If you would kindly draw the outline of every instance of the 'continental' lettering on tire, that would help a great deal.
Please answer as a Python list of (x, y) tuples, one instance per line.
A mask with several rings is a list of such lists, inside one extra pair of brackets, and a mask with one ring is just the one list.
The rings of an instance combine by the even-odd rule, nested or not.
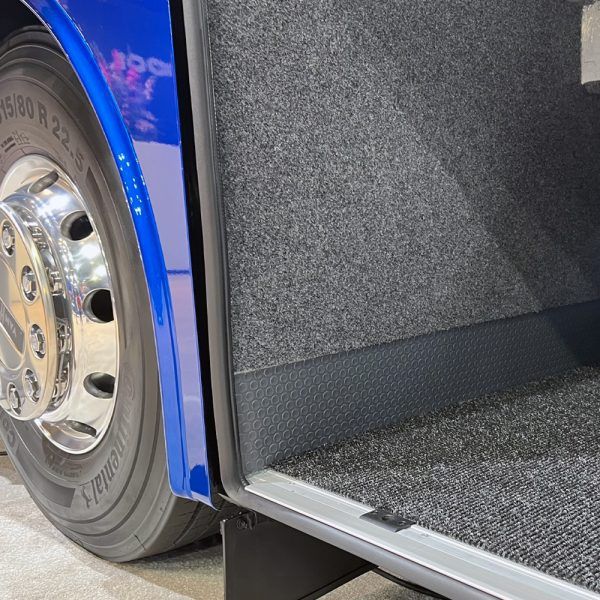
[(93, 505), (98, 505), (103, 496), (108, 492), (121, 464), (129, 436), (128, 417), (128, 412), (125, 411), (121, 420), (121, 426), (119, 427), (113, 447), (107, 460), (97, 475), (81, 487), (81, 492), (88, 509)]

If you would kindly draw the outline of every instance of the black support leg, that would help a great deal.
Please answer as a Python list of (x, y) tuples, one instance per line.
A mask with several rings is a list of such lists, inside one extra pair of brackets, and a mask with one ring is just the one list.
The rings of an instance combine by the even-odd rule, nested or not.
[(255, 513), (250, 512), (223, 521), (221, 526), (223, 539), (225, 580), (225, 600), (309, 600), (317, 598), (375, 567), (363, 560), (301, 532)]

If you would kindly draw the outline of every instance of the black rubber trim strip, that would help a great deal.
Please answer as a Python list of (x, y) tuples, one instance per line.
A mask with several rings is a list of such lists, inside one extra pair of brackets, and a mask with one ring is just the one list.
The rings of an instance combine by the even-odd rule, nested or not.
[(412, 581), (441, 594), (466, 600), (488, 599), (493, 597), (458, 581), (417, 564), (339, 530), (247, 492), (244, 487), (248, 484), (242, 473), (238, 442), (237, 421), (233, 397), (233, 367), (230, 349), (229, 297), (224, 226), (215, 139), (216, 135), (206, 4), (205, 0), (180, 0), (183, 11), (188, 64), (193, 67), (189, 71), (189, 81), (197, 176), (197, 187), (186, 190), (192, 202), (195, 197), (200, 205), (204, 267), (204, 280), (198, 286), (206, 295), (207, 326), (213, 406), (220, 463), (221, 482), (228, 497), (231, 501), (314, 536), (358, 556), (406, 580)]
[[(229, 299), (225, 239), (216, 145), (216, 132), (209, 42), (207, 26), (207, 8), (204, 0), (178, 0), (182, 6), (189, 71), (189, 82), (197, 180), (194, 189), (189, 189), (191, 202), (195, 198), (200, 208), (204, 278), (198, 287), (204, 295), (207, 318), (207, 346), (210, 358), (210, 378), (223, 488), (233, 499), (237, 498), (247, 483), (242, 477), (234, 416), (232, 368), (230, 348)], [(199, 244), (201, 240), (191, 239), (191, 245)]]
[(197, 162), (190, 90), (190, 77), (186, 43), (183, 8), (181, 0), (172, 0), (170, 4), (172, 33), (174, 48), (177, 89), (182, 148), (182, 156), (187, 218), (195, 308), (197, 324), (197, 334), (201, 372), (204, 415), (209, 473), (212, 485), (211, 496), (214, 505), (216, 500), (215, 496), (223, 491), (220, 484), (219, 463), (216, 434), (214, 422), (210, 361), (210, 352), (208, 346), (208, 319), (204, 283), (206, 279), (203, 246), (203, 235), (200, 211)]

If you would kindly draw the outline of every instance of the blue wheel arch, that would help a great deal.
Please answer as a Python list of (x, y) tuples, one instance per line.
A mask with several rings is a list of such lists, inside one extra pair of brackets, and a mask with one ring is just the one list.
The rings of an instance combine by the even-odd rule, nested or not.
[(158, 355), (170, 484), (175, 494), (211, 504), (212, 484), (209, 471), (206, 429), (188, 230), (175, 66), (169, 0), (19, 0), (32, 10), (58, 41), (78, 76), (98, 117), (119, 170), (134, 224), (147, 279)]

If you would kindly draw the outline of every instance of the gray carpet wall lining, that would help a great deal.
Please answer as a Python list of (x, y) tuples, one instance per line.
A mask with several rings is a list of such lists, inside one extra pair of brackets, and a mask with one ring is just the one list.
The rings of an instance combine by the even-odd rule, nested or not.
[(583, 369), (507, 392), (481, 398), (408, 420), (398, 426), (369, 433), (339, 445), (315, 451), (276, 465), (277, 469), (292, 476), (375, 507), (384, 508), (416, 520), (419, 524), (469, 544), (600, 593), (600, 496), (598, 492), (600, 463), (600, 369)]
[(307, 0), (303, 2), (207, 0), (213, 68), (218, 143), (230, 273), (232, 339), (235, 370), (243, 373), (440, 331), (599, 298), (600, 215), (598, 157), (600, 153), (600, 97), (587, 94), (579, 84), (580, 6), (561, 0), (471, 0), (464, 2), (397, 0)]
[(600, 300), (579, 305), (551, 309), (543, 312), (436, 333), (387, 344), (236, 375), (235, 384), (238, 413), (238, 427), (244, 472), (251, 473), (275, 462), (379, 428), (459, 402), (587, 365), (600, 365)]

